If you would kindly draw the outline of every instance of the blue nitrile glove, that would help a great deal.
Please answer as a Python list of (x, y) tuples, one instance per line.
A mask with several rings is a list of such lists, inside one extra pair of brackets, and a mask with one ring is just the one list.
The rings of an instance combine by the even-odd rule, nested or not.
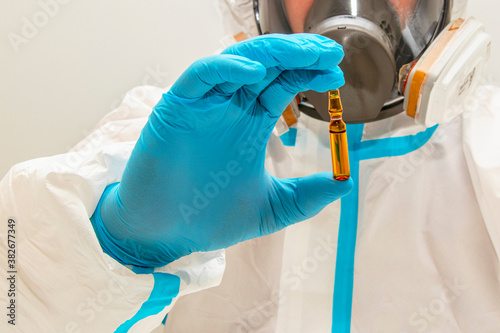
[(191, 65), (157, 104), (144, 128), (125, 169), (121, 182), (108, 186), (101, 199), (92, 219), (100, 243), (106, 252), (124, 264), (153, 267), (162, 266), (192, 252), (214, 250), (228, 247), (242, 241), (269, 234), (316, 215), (327, 205), (350, 192), (353, 181), (333, 181), (331, 171), (302, 178), (280, 179), (271, 176), (264, 168), (266, 144), (276, 122), (285, 108), (298, 92), (308, 90), (324, 91), (337, 88), (344, 84), (343, 74), (337, 66), (343, 57), (342, 47), (327, 37), (307, 34), (261, 36), (233, 45), (220, 55), (204, 58)]

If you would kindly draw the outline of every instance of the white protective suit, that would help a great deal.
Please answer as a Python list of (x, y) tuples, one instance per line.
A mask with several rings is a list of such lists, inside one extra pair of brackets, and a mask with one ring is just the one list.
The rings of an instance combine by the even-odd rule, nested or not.
[[(355, 143), (349, 135), (351, 170), (356, 185), (352, 194), (329, 206), (314, 218), (273, 235), (239, 244), (226, 250), (227, 268), (221, 285), (180, 299), (169, 314), (164, 332), (253, 332), (320, 333), (349, 331), (332, 329), (332, 316), (344, 318), (347, 308), (333, 309), (334, 292), (352, 298), (351, 333), (407, 333), (420, 332), (451, 333), (500, 332), (500, 276), (499, 272), (500, 226), (500, 87), (485, 86), (480, 89), (485, 96), (470, 111), (433, 131), (420, 127), (404, 114), (371, 124), (349, 126), (346, 131), (362, 133), (361, 142)], [(268, 170), (282, 177), (297, 177), (331, 168), (327, 123), (302, 115), (299, 120), (295, 147), (285, 147), (276, 139), (268, 145)], [(353, 292), (341, 292), (349, 287), (349, 254), (345, 249), (349, 237), (356, 236)], [(336, 268), (342, 263), (344, 270), (336, 274)], [(341, 256), (336, 250), (342, 246), (344, 251)], [(339, 225), (345, 229), (339, 238)]]
[[(436, 128), (426, 129), (404, 114), (373, 123), (348, 126), (351, 171), (356, 186), (350, 195), (330, 205), (316, 217), (275, 234), (233, 246), (226, 251), (227, 268), (221, 286), (183, 297), (174, 307), (167, 317), (164, 333), (185, 332), (334, 333), (410, 333), (417, 332), (450, 333), (500, 332), (500, 87), (483, 86), (472, 96), (464, 114)], [(331, 169), (328, 124), (302, 114), (296, 127), (296, 140), (291, 132), (281, 137), (290, 146), (284, 146), (276, 136), (271, 136), (266, 161), (267, 170), (279, 177), (298, 177)], [(242, 30), (251, 36), (257, 34), (252, 15), (252, 1), (220, 0), (225, 29), (233, 36)]]
[[(162, 92), (160, 88), (140, 87), (128, 93), (120, 107), (104, 118), (87, 138), (67, 154), (30, 161), (13, 167), (0, 183), (1, 275), (14, 278), (15, 297), (8, 296), (11, 280), (0, 279), (0, 300), (6, 307), (14, 298), (16, 326), (9, 324), (5, 316), (0, 325), (0, 332), (150, 332), (168, 314), (165, 325), (158, 332), (250, 332), (323, 333), (350, 323), (352, 332), (366, 333), (461, 332), (495, 333), (500, 331), (500, 88), (488, 86), (481, 88), (466, 113), (449, 123), (430, 129), (419, 126), (404, 114), (370, 124), (349, 126), (350, 159), (355, 188), (349, 196), (332, 204), (314, 218), (270, 236), (241, 243), (226, 250), (227, 267), (220, 287), (205, 289), (220, 284), (225, 263), (223, 251), (193, 254), (154, 271), (123, 266), (102, 252), (89, 220), (106, 185), (119, 181), (127, 160), (144, 124)], [(270, 137), (266, 166), (271, 173), (280, 177), (297, 177), (331, 169), (328, 124), (302, 114), (295, 129), (283, 135), (286, 147), (275, 133)], [(14, 239), (16, 252), (12, 268), (8, 266), (9, 247)], [(349, 306), (333, 309), (334, 297), (339, 305), (352, 303), (352, 315)]]

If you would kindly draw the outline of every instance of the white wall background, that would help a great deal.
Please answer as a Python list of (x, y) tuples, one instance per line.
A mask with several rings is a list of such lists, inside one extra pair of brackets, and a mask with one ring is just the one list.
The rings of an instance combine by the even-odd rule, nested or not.
[[(45, 0), (29, 1), (12, 0), (0, 2), (0, 179), (13, 164), (34, 158), (65, 152), (85, 136), (102, 116), (113, 109), (129, 89), (140, 84), (148, 77), (149, 84), (164, 87), (172, 83), (189, 64), (201, 57), (209, 55), (222, 46), (218, 43), (224, 34), (215, 6), (215, 0), (155, 0), (143, 1), (121, 0)], [(500, 56), (500, 0), (469, 0), (468, 13), (483, 22), (494, 38), (489, 80), (500, 83), (500, 66), (496, 63)], [(9, 32), (22, 36), (26, 21), (37, 21), (40, 27), (23, 33), (31, 35), (18, 48), (18, 53), (9, 40)], [(58, 8), (52, 8), (54, 15), (45, 22), (40, 3), (59, 3)], [(151, 73), (156, 71), (161, 72), (156, 80)]]
[[(0, 179), (12, 165), (26, 160), (65, 152), (85, 136), (103, 115), (114, 109), (128, 90), (142, 83), (146, 79), (149, 84), (164, 87), (170, 84), (196, 59), (209, 55), (222, 46), (219, 41), (223, 36), (223, 30), (216, 9), (214, 0), (155, 0), (143, 1), (121, 0), (51, 0), (19, 1), (0, 1)], [(9, 39), (9, 32), (23, 37), (24, 20), (43, 22), (43, 10), (40, 3), (57, 3), (59, 8), (52, 8), (55, 14), (33, 31), (25, 30), (33, 35), (15, 51)]]

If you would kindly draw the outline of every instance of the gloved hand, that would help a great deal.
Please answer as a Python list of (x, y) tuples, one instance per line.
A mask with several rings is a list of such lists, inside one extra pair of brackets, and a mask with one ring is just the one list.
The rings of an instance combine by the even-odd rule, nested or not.
[(330, 203), (351, 192), (352, 181), (334, 182), (331, 171), (302, 178), (280, 179), (273, 177), (265, 170), (264, 161), (267, 141), (281, 113), (298, 92), (311, 89), (321, 92), (339, 87), (344, 84), (343, 74), (337, 66), (343, 57), (342, 47), (326, 37), (306, 34), (290, 35), (267, 35), (248, 40), (231, 46), (220, 55), (204, 58), (191, 65), (156, 105), (145, 126), (128, 162), (121, 181), (107, 187), (92, 218), (94, 228), (104, 250), (122, 263), (150, 267), (162, 266), (194, 251), (209, 251), (228, 247), (242, 241), (276, 232), (290, 225), (314, 216)]

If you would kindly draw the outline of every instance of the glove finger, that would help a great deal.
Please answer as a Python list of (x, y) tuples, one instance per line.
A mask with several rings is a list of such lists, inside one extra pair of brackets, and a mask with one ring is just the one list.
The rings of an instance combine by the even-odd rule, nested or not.
[(244, 87), (245, 91), (251, 94), (257, 98), (263, 90), (271, 84), (275, 79), (281, 75), (282, 71), (282, 70), (277, 67), (270, 67), (272, 68), (267, 68), (267, 73), (263, 80), (262, 80), (257, 83), (251, 84), (252, 85), (247, 85)]
[(241, 56), (258, 62), (267, 68), (274, 67), (279, 67), (283, 70), (300, 68), (305, 69), (327, 69), (338, 65), (341, 61), (344, 55), (342, 48), (338, 43), (326, 37), (312, 34), (270, 34), (243, 41), (232, 45), (222, 52), (224, 54), (232, 54)]
[(329, 204), (350, 193), (354, 184), (351, 178), (345, 181), (334, 181), (332, 172), (324, 172), (305, 177), (290, 179), (283, 179), (273, 178), (274, 185), (270, 200), (272, 205), (273, 217), (269, 219), (263, 219), (261, 227), (261, 234), (266, 235), (280, 230), (290, 225), (310, 218), (316, 215)]
[(324, 70), (301, 70), (285, 71), (274, 80), (261, 94), (259, 98), (260, 104), (269, 112), (272, 117), (280, 116), (286, 107), (299, 92), (308, 90), (312, 90), (322, 92), (329, 90), (337, 89), (345, 83), (343, 74), (339, 67), (337, 66), (330, 69)]
[(202, 97), (216, 86), (227, 82), (239, 84), (252, 84), (260, 81), (266, 76), (266, 70), (260, 63), (235, 55), (218, 55), (200, 59), (191, 65), (180, 77), (174, 84), (170, 90), (171, 93), (181, 98), (193, 99)]
[(233, 94), (243, 86), (245, 84), (241, 83), (225, 82), (214, 86), (213, 91), (222, 95), (226, 95), (229, 96)]

